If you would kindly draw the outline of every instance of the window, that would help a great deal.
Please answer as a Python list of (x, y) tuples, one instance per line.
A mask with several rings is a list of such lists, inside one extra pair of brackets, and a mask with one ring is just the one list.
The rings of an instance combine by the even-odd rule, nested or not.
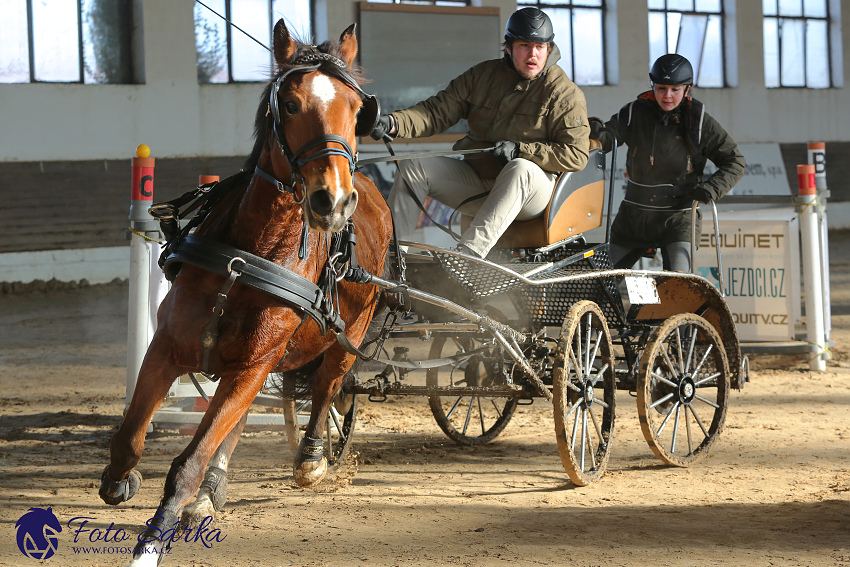
[(832, 87), (830, 59), (830, 11), (826, 0), (763, 0), (763, 12), (765, 80), (765, 86), (769, 88), (784, 87), (827, 88)]
[(416, 4), (425, 5), (448, 6), (466, 6), (470, 5), (469, 0), (368, 0), (369, 2), (399, 4)]
[(555, 35), (555, 41), (561, 53), (559, 65), (577, 85), (606, 85), (603, 28), (604, 0), (519, 0), (517, 7), (534, 6), (544, 11), (552, 19)]
[(723, 12), (721, 0), (648, 0), (649, 16), (650, 63), (666, 53), (677, 53), (687, 58), (693, 66), (696, 87), (726, 87), (724, 54), (723, 49)]
[(112, 84), (131, 83), (133, 78), (131, 47), (132, 14), (130, 3), (123, 0), (0, 0), (0, 13), (4, 14), (0, 21), (0, 83), (23, 83), (46, 82), (96, 84)]
[[(258, 82), (267, 80), (270, 76), (272, 56), (269, 50), (272, 30), (278, 19), (283, 18), (292, 37), (305, 41), (312, 41), (313, 33), (311, 9), (311, 0), (206, 0), (195, 3), (194, 11), (198, 77), (200, 83)], [(224, 18), (232, 22), (230, 26)]]

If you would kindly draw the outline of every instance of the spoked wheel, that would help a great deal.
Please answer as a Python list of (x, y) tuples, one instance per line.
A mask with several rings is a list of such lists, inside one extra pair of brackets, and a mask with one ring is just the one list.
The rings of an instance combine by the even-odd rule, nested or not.
[(727, 356), (719, 335), (707, 321), (698, 315), (686, 313), (670, 317), (654, 330), (643, 353), (637, 387), (638, 413), (643, 434), (653, 452), (665, 463), (685, 467), (703, 458), (720, 433), (724, 423), (730, 384)]
[(567, 474), (576, 485), (585, 486), (600, 479), (605, 472), (610, 454), (615, 418), (615, 396), (616, 388), (613, 345), (608, 327), (601, 309), (592, 301), (580, 301), (572, 306), (562, 326), (553, 374), (553, 397), (556, 438), (560, 456)]
[[(450, 396), (432, 395), (429, 399), (430, 408), (438, 425), (449, 438), (462, 445), (481, 445), (495, 439), (504, 429), (512, 417), (518, 405), (517, 398), (482, 396), (478, 395)], [(475, 387), (493, 386), (502, 383), (497, 377), (493, 363), (481, 355), (476, 355), (458, 364), (428, 369), (426, 382), (429, 387), (443, 387), (451, 385)], [(460, 339), (441, 336), (433, 340), (429, 358), (439, 358), (465, 352), (471, 352), (477, 345), (475, 340), (467, 338)]]
[[(344, 461), (350, 446), (356, 422), (357, 402), (356, 395), (339, 392), (334, 398), (325, 426), (324, 445), (324, 453), (329, 466), (333, 468)], [(301, 428), (298, 424), (298, 415), (306, 415), (309, 419), (310, 411), (310, 403), (308, 399), (301, 399), (283, 398), (288, 443), (294, 454), (297, 449), (302, 436)]]

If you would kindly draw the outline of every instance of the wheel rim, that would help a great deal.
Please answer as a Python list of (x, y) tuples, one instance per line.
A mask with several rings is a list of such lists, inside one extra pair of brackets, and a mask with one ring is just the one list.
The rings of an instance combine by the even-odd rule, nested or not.
[[(478, 445), (488, 443), (497, 437), (505, 428), (516, 410), (517, 402), (516, 398), (495, 397), (470, 395), (458, 396), (434, 396), (429, 397), (429, 404), (435, 420), (441, 429), (449, 438), (462, 445)], [(485, 359), (477, 355), (458, 364), (429, 369), (427, 375), (427, 385), (431, 387), (454, 385), (479, 386), (483, 387), (496, 385), (498, 381), (493, 366)], [(475, 347), (475, 341), (467, 338), (462, 339), (443, 337), (436, 337), (432, 343), (430, 358), (439, 358), (444, 354), (452, 354), (472, 351)]]
[(654, 453), (666, 463), (678, 466), (687, 466), (703, 458), (722, 430), (725, 419), (730, 379), (726, 354), (718, 334), (708, 322), (695, 314), (681, 314), (668, 319), (652, 333), (642, 358), (637, 393), (638, 410), (643, 434)]
[(553, 385), (554, 418), (559, 453), (566, 472), (575, 484), (583, 486), (599, 480), (605, 472), (610, 453), (614, 425), (616, 384), (614, 375), (613, 350), (610, 334), (602, 312), (594, 302), (581, 301), (571, 308), (563, 324), (555, 362)]

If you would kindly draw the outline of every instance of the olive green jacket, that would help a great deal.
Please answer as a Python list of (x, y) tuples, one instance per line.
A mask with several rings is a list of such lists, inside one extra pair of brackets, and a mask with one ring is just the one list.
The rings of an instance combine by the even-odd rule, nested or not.
[[(529, 159), (548, 172), (579, 171), (586, 166), (589, 150), (589, 128), (584, 94), (556, 64), (560, 54), (555, 46), (549, 56), (546, 67), (534, 80), (523, 79), (515, 70), (507, 58), (486, 61), (474, 66), (450, 82), (446, 89), (410, 108), (392, 113), (398, 123), (398, 137), (415, 138), (438, 134), (465, 118), (468, 122), (469, 133), (454, 145), (454, 149), (487, 148), (502, 140), (518, 142), (518, 157)], [(468, 156), (469, 162), (483, 179), (493, 179), (505, 164), (488, 154), (473, 154)]]

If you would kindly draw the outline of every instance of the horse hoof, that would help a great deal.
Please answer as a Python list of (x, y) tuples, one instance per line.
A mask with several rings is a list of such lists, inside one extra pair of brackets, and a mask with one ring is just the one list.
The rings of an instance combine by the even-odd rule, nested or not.
[(107, 465), (102, 475), (99, 491), (99, 495), (105, 503), (112, 505), (117, 505), (130, 499), (134, 496), (140, 487), (142, 480), (142, 475), (135, 470), (131, 470), (125, 479), (115, 481), (109, 474), (109, 466)]
[(317, 483), (323, 479), (327, 472), (327, 468), (328, 464), (324, 452), (323, 442), (321, 438), (303, 437), (295, 454), (293, 470), (295, 479), (297, 484), (302, 487), (308, 487)]
[(132, 560), (127, 567), (153, 567), (161, 563), (165, 555), (170, 554), (173, 537), (166, 537), (164, 542), (161, 538), (171, 533), (171, 529), (178, 529), (177, 513), (168, 509), (163, 509), (161, 504), (153, 517), (146, 522), (147, 529), (137, 537), (138, 541), (134, 548)]
[(199, 487), (198, 494), (194, 502), (184, 507), (181, 519), (181, 525), (185, 528), (198, 529), (207, 517), (214, 521), (216, 516), (216, 512), (222, 510), (226, 502), (227, 494), (227, 471), (219, 467), (211, 466), (206, 470), (204, 479)]
[(328, 464), (327, 459), (323, 457), (318, 461), (306, 461), (299, 464), (297, 462), (294, 467), (294, 477), (297, 484), (303, 488), (307, 488), (316, 484), (324, 478), (327, 472)]
[[(197, 497), (195, 501), (184, 507), (181, 517), (181, 528), (194, 530), (198, 529), (207, 518), (216, 519), (216, 509), (210, 496), (206, 491)], [(207, 526), (213, 525), (211, 521)]]

